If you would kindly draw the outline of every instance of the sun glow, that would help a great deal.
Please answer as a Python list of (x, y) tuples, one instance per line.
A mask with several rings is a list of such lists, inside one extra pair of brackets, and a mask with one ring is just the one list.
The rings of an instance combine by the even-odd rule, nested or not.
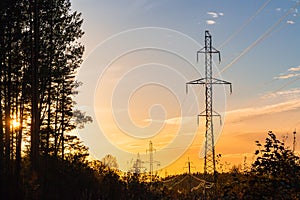
[(11, 122), (13, 127), (15, 128), (19, 128), (20, 126), (20, 122), (19, 122), (15, 119), (14, 118)]

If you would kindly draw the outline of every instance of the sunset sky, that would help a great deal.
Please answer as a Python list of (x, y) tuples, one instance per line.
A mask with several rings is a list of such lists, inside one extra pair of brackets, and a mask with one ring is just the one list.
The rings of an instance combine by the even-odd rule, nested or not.
[[(71, 0), (73, 9), (82, 13), (84, 35), (81, 41), (85, 46), (84, 61), (77, 78), (84, 83), (76, 100), (79, 108), (94, 118), (94, 122), (78, 132), (79, 136), (90, 149), (94, 158), (101, 159), (108, 154), (115, 156), (122, 170), (128, 170), (139, 152), (145, 163), (145, 168), (149, 166), (148, 143), (152, 141), (155, 149), (154, 160), (159, 161), (160, 166), (153, 167), (163, 173), (180, 173), (186, 171), (184, 168), (189, 157), (195, 167), (195, 171), (203, 171), (202, 145), (204, 138), (204, 119), (200, 118), (197, 125), (197, 114), (204, 110), (204, 90), (202, 86), (189, 86), (187, 93), (185, 82), (204, 77), (204, 56), (199, 54), (199, 62), (196, 61), (196, 51), (203, 47), (205, 30), (209, 30), (213, 38), (213, 46), (221, 52), (222, 59), (220, 65), (217, 56), (214, 57), (214, 76), (232, 83), (233, 92), (230, 96), (229, 87), (214, 86), (214, 109), (222, 115), (222, 124), (218, 118), (214, 120), (215, 135), (217, 140), (216, 147), (217, 154), (222, 154), (221, 163), (227, 163), (229, 167), (235, 164), (242, 164), (246, 156), (248, 162), (252, 161), (255, 148), (255, 140), (263, 141), (271, 129), (280, 139), (284, 136), (288, 146), (292, 146), (292, 131), (300, 130), (300, 12), (299, 0), (253, 0), (249, 1), (227, 0), (187, 0)], [(300, 150), (299, 141), (296, 150)]]

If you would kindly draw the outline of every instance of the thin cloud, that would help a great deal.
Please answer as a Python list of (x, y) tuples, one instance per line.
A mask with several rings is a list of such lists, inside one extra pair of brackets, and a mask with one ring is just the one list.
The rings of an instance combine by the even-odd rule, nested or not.
[(165, 3), (167, 1), (158, 1), (142, 0), (134, 0), (131, 4), (131, 9), (129, 9), (130, 13), (134, 12), (132, 11), (137, 11), (141, 10), (145, 11), (149, 11), (156, 8), (157, 7), (161, 6), (160, 5)]
[(291, 20), (289, 20), (285, 23), (290, 24), (295, 24), (295, 22)]
[(292, 67), (287, 70), (287, 72), (283, 73), (276, 77), (273, 78), (275, 79), (288, 79), (294, 77), (300, 76), (300, 74), (296, 72), (300, 72), (300, 66), (296, 67)]
[(174, 125), (182, 123), (188, 123), (196, 118), (193, 116), (194, 117), (188, 116), (185, 117), (176, 117), (165, 120), (165, 123)]
[(184, 117), (177, 117), (171, 118), (164, 120), (155, 120), (147, 118), (142, 121), (146, 122), (163, 123), (173, 125), (180, 125), (181, 123), (183, 124), (188, 123), (193, 120), (195, 120), (195, 117), (193, 116), (194, 117), (188, 116)]
[(207, 14), (214, 18), (218, 18), (219, 17), (218, 13), (214, 12), (207, 12)]
[(216, 21), (212, 20), (206, 20), (206, 22), (208, 25), (212, 25), (216, 24)]
[(291, 97), (300, 96), (300, 88), (295, 88), (288, 90), (280, 91), (269, 93), (263, 96), (262, 98), (264, 99), (271, 98), (286, 97)]
[(211, 17), (212, 18), (214, 19), (212, 19), (206, 20), (206, 24), (211, 25), (217, 24), (216, 23), (216, 19), (225, 15), (224, 14), (223, 12), (214, 12), (210, 11), (206, 13)]
[(296, 71), (300, 71), (300, 66), (296, 67), (293, 67), (288, 69), (288, 71), (294, 71), (292, 72)]
[(293, 110), (298, 109), (300, 108), (300, 100), (296, 99), (298, 100), (293, 100), (281, 103), (271, 105), (267, 105), (262, 107), (250, 108), (244, 108), (227, 112), (228, 118), (233, 122), (242, 121), (250, 119), (261, 116), (269, 115), (271, 114), (284, 112)]
[(299, 76), (300, 74), (297, 74), (291, 73), (289, 74), (281, 75), (277, 77), (274, 78), (276, 79), (286, 79), (294, 77)]

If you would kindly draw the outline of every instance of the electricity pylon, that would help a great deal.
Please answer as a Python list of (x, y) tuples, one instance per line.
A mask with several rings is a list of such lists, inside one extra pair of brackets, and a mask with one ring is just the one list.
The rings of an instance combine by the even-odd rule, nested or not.
[(144, 161), (141, 160), (140, 155), (138, 152), (137, 157), (137, 158), (134, 162), (133, 160), (133, 164), (130, 170), (130, 172), (133, 172), (135, 174), (139, 174), (144, 172), (145, 171), (145, 167), (143, 166), (144, 162)]
[(295, 152), (296, 144), (296, 128), (295, 131), (293, 133), (293, 152)]
[(149, 143), (149, 149), (146, 150), (146, 154), (147, 153), (149, 152), (149, 156), (150, 156), (149, 160), (150, 168), (150, 182), (152, 182), (153, 178), (153, 164), (155, 163), (159, 163), (158, 161), (154, 161), (153, 157), (153, 153), (157, 150), (153, 148), (153, 144), (151, 140)]
[(186, 163), (187, 165), (188, 166), (183, 168), (188, 168), (189, 183), (189, 190), (190, 192), (192, 188), (192, 184), (191, 169), (191, 164), (192, 164), (189, 159), (188, 157), (188, 162)]
[(204, 163), (204, 177), (207, 182), (213, 183), (215, 189), (212, 191), (212, 195), (215, 195), (216, 189), (215, 185), (216, 181), (216, 173), (215, 150), (215, 146), (213, 126), (213, 117), (215, 116), (222, 117), (218, 113), (213, 110), (213, 84), (226, 84), (230, 85), (230, 92), (232, 91), (231, 84), (232, 83), (222, 80), (213, 77), (213, 72), (212, 67), (213, 63), (212, 54), (218, 54), (220, 63), (221, 59), (220, 52), (212, 46), (212, 37), (207, 29), (205, 32), (205, 46), (201, 49), (197, 51), (197, 63), (198, 61), (198, 57), (200, 53), (204, 53), (205, 57), (205, 77), (185, 83), (188, 84), (201, 84), (205, 86), (205, 110), (198, 115), (198, 118), (202, 116), (206, 118), (205, 146)]

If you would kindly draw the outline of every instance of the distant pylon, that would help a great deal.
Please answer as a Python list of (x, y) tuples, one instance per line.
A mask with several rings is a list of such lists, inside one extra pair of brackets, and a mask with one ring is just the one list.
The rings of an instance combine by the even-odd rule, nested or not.
[(293, 133), (293, 153), (295, 151), (296, 147), (296, 128), (295, 131)]
[(139, 152), (137, 155), (137, 159), (134, 161), (132, 166), (130, 170), (130, 172), (132, 172), (136, 174), (139, 174), (144, 172), (145, 171), (145, 167), (143, 166), (144, 162), (144, 161), (141, 160)]
[(191, 171), (191, 167), (193, 168), (195, 168), (190, 165), (193, 163), (191, 162), (190, 161), (188, 156), (188, 162), (186, 162), (187, 165), (188, 166), (183, 168), (188, 168), (189, 183), (189, 191), (191, 191), (192, 187), (192, 182)]
[(183, 168), (188, 168), (188, 173), (190, 176), (191, 172), (191, 168), (195, 168), (191, 166), (192, 162), (191, 163), (188, 156), (188, 162), (186, 162), (187, 165), (188, 166)]
[(149, 152), (149, 156), (150, 156), (149, 160), (150, 168), (149, 173), (150, 171), (150, 182), (152, 182), (153, 176), (153, 166), (154, 162), (159, 163), (158, 161), (154, 161), (153, 157), (153, 153), (157, 150), (153, 148), (153, 144), (151, 140), (149, 143), (149, 149), (146, 150), (146, 153)]
[(201, 49), (197, 51), (197, 63), (198, 61), (198, 57), (199, 53), (205, 53), (205, 77), (185, 83), (188, 84), (200, 84), (205, 85), (205, 110), (198, 115), (198, 118), (202, 116), (206, 118), (205, 146), (204, 159), (204, 171), (205, 181), (213, 183), (214, 187), (213, 194), (214, 196), (214, 191), (216, 191), (215, 182), (216, 184), (216, 173), (215, 150), (215, 146), (213, 126), (213, 117), (215, 116), (222, 117), (218, 113), (213, 110), (213, 92), (212, 88), (213, 84), (226, 84), (230, 85), (230, 92), (232, 91), (231, 87), (231, 83), (226, 81), (220, 80), (216, 78), (213, 78), (212, 61), (212, 54), (219, 54), (219, 62), (221, 61), (220, 52), (213, 47), (212, 46), (212, 37), (207, 29), (205, 32), (205, 46)]

